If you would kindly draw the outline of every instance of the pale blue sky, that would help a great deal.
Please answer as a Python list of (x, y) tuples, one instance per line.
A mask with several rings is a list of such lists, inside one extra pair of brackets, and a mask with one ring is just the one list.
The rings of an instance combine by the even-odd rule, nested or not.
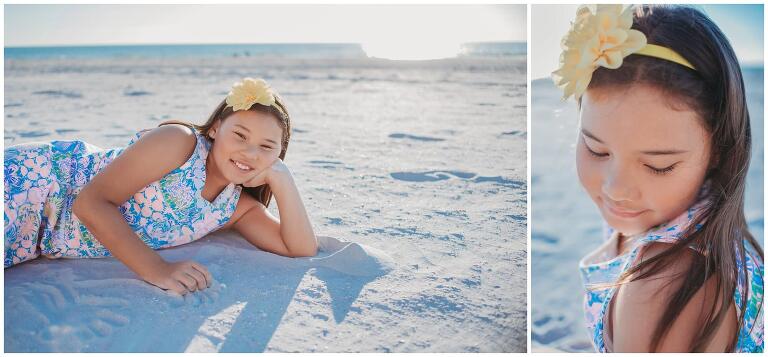
[(526, 41), (526, 5), (255, 5), (5, 5), (5, 46), (75, 45), (205, 43), (267, 43), (334, 42), (367, 43), (401, 41), (411, 43), (497, 41)]
[[(531, 16), (531, 48), (532, 62), (531, 75), (533, 79), (548, 77), (558, 66), (558, 61), (561, 50), (559, 46), (562, 36), (568, 31), (570, 24), (574, 17), (578, 5), (532, 5)], [(763, 64), (763, 25), (763, 5), (699, 5), (721, 29), (728, 38), (742, 64)]]

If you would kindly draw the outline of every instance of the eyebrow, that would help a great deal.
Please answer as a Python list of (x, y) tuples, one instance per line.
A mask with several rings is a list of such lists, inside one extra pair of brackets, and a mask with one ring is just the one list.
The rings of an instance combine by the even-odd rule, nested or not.
[[(244, 126), (240, 124), (236, 124), (233, 126), (239, 127), (243, 129), (249, 133), (251, 133), (251, 131), (249, 129)], [(268, 138), (265, 138), (265, 140), (276, 145), (278, 144), (276, 141)]]
[(240, 124), (235, 124), (234, 126), (240, 127), (241, 128), (245, 130), (250, 133), (250, 130), (246, 127)]
[[(642, 151), (641, 153), (647, 155), (659, 156), (662, 155), (673, 155), (680, 154), (688, 152), (687, 150), (650, 150), (646, 151)], [(604, 145), (604, 142), (598, 138), (593, 134), (587, 130), (582, 128), (581, 130), (582, 134)]]

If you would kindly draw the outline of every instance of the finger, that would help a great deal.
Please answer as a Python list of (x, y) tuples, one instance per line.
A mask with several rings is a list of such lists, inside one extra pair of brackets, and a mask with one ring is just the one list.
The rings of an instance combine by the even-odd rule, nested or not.
[(246, 181), (245, 186), (248, 187), (257, 187), (262, 185), (266, 183), (266, 177), (268, 173), (269, 168), (262, 171), (257, 174), (252, 178)]
[(196, 284), (196, 289), (198, 290), (202, 290), (206, 288), (207, 287), (207, 283), (203, 274), (193, 268), (190, 268), (186, 273), (192, 277), (195, 280)]
[(196, 283), (194, 279), (190, 276), (185, 273), (180, 273), (175, 279), (185, 287), (187, 291), (191, 292), (196, 290)]
[(172, 281), (170, 290), (171, 290), (182, 296), (186, 294), (188, 291), (185, 286), (181, 283), (177, 281), (173, 280), (175, 281)]
[(180, 279), (183, 279), (184, 284), (188, 287), (190, 292), (198, 290), (199, 283), (198, 281), (198, 277), (194, 275), (194, 270), (192, 267), (192, 261), (184, 261), (180, 266), (181, 269), (178, 271)]
[(204, 277), (206, 282), (206, 287), (210, 287), (211, 284), (213, 279), (211, 274), (206, 267), (202, 265), (195, 262), (193, 262), (192, 267), (203, 274)]

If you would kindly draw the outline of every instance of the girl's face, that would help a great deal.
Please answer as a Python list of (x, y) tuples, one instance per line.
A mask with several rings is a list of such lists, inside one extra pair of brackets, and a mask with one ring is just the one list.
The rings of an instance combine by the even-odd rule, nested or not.
[(270, 114), (250, 111), (237, 111), (224, 120), (214, 124), (209, 134), (215, 140), (212, 146), (211, 153), (216, 170), (229, 182), (241, 184), (267, 168), (278, 158), (282, 148), (281, 145), (283, 130), (274, 116)]
[(609, 225), (622, 233), (629, 235), (643, 232), (652, 227), (674, 218), (693, 204), (703, 182), (709, 163), (710, 135), (701, 124), (696, 113), (686, 108), (671, 108), (662, 93), (648, 86), (633, 86), (628, 89), (600, 89), (587, 91), (582, 98), (580, 117), (580, 130), (576, 153), (579, 179)]

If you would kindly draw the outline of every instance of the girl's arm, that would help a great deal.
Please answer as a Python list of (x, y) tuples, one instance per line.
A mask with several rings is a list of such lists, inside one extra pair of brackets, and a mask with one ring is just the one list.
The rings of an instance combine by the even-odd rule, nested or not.
[[(609, 310), (610, 324), (612, 331), (613, 352), (650, 352), (652, 338), (658, 323), (669, 304), (673, 295), (683, 284), (682, 277), (692, 262), (694, 251), (684, 251), (680, 258), (658, 275), (624, 284), (618, 288)], [(666, 335), (660, 341), (657, 352), (689, 352), (689, 346), (704, 323), (705, 316), (715, 302), (715, 298), (719, 293), (716, 288), (716, 281), (711, 278), (695, 293), (672, 324)], [(735, 305), (731, 304), (729, 311), (714, 336), (705, 348), (706, 352), (725, 352), (731, 337), (736, 333), (737, 326)], [(649, 245), (642, 258), (647, 260), (669, 248), (669, 244), (658, 243)], [(719, 309), (722, 303), (721, 298), (716, 307)]]
[(190, 261), (171, 263), (165, 261), (139, 238), (125, 220), (118, 208), (137, 192), (184, 163), (195, 149), (196, 136), (186, 127), (174, 125), (168, 125), (156, 128), (143, 136), (117, 157), (88, 183), (77, 196), (72, 207), (73, 212), (95, 238), (109, 250), (111, 254), (123, 263), (145, 281), (165, 289), (169, 289), (181, 294), (210, 286), (211, 274), (200, 264)]
[(278, 158), (271, 167), (262, 172), (244, 185), (251, 187), (255, 187), (265, 183), (268, 184), (277, 202), (280, 215), (279, 220), (269, 213), (265, 206), (257, 201), (233, 224), (233, 228), (252, 244), (260, 249), (285, 256), (294, 257), (313, 256), (317, 254), (317, 240), (315, 236), (305, 208), (292, 176), (286, 165)]

